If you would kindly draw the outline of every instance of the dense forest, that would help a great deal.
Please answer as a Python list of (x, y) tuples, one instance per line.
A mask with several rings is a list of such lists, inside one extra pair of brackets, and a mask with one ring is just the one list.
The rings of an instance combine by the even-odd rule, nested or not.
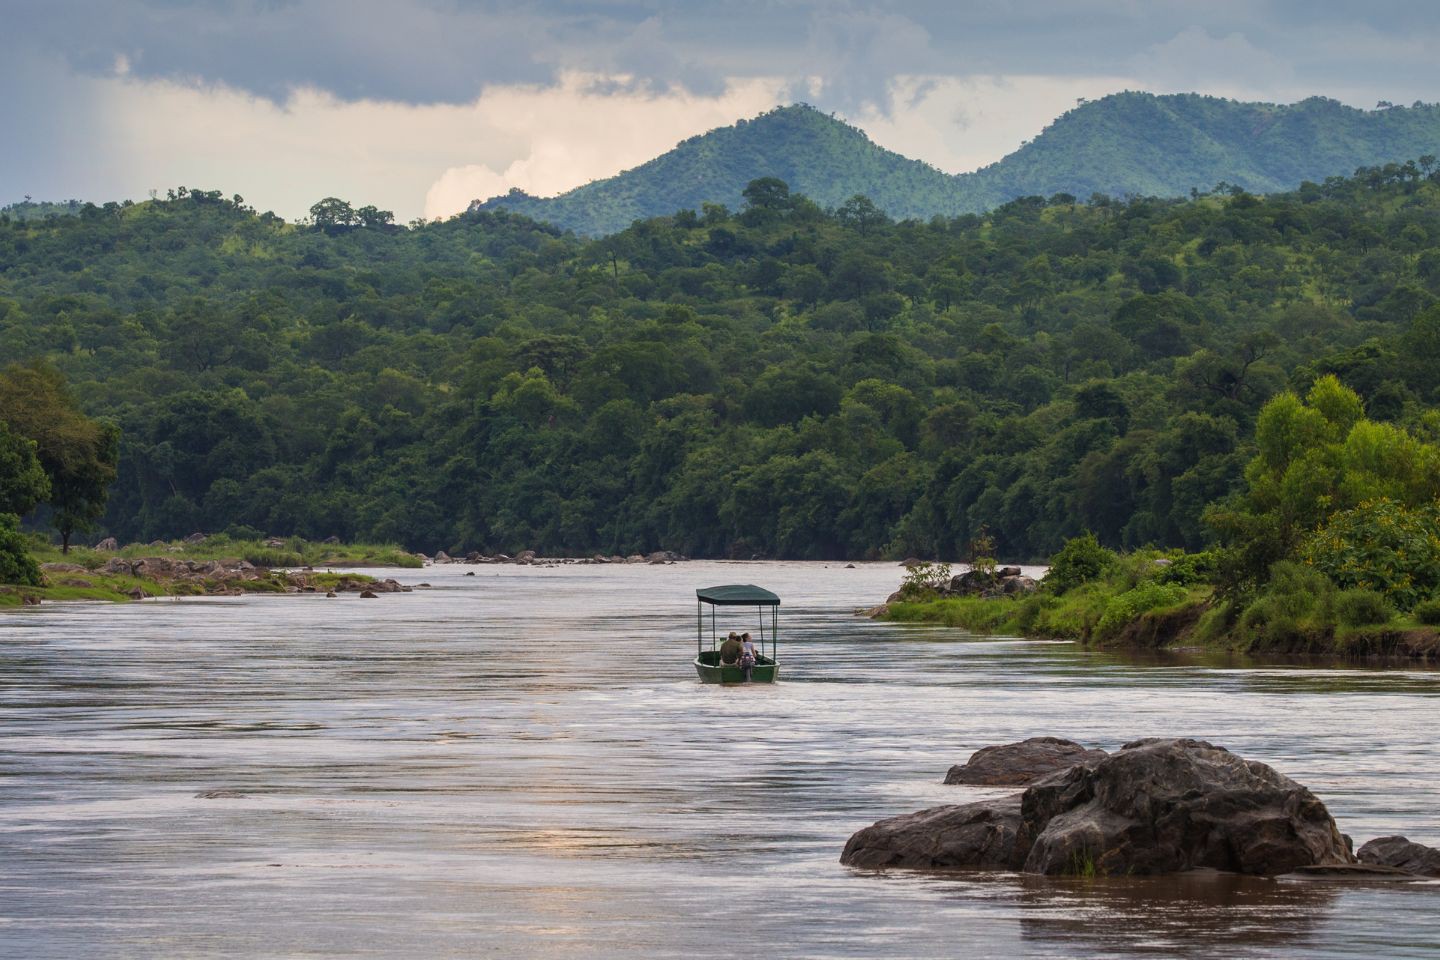
[(951, 175), (873, 144), (863, 131), (800, 103), (686, 140), (671, 151), (636, 168), (547, 199), (518, 192), (474, 204), (474, 209), (512, 211), (589, 236), (607, 235), (625, 229), (635, 220), (669, 215), (682, 208), (700, 212), (707, 202), (739, 207), (745, 185), (756, 177), (776, 177), (824, 207), (838, 207), (857, 192), (865, 195), (890, 217), (920, 219), (983, 212), (1020, 197), (1053, 194), (1180, 197), (1223, 181), (1251, 192), (1269, 193), (1400, 158), (1440, 154), (1440, 105), (1416, 103), (1409, 107), (1386, 105), (1366, 112), (1319, 96), (1290, 105), (1247, 103), (1195, 94), (1160, 95), (1128, 91), (1076, 105), (1012, 154), (973, 173)]
[(607, 239), (587, 242), (508, 212), (479, 212), (407, 230), (376, 210), (325, 200), (311, 224), (291, 224), (213, 191), (177, 190), (170, 200), (83, 207), (76, 216), (0, 220), (0, 362), (60, 373), (89, 415), (120, 427), (118, 477), (96, 531), (131, 541), (219, 531), (394, 541), (425, 550), (534, 549), (561, 555), (670, 549), (696, 556), (844, 557), (965, 556), (979, 539), (1005, 559), (1043, 558), (1086, 529), (1110, 546), (1204, 546), (1216, 533), (1202, 518), (1207, 505), (1240, 490), (1265, 401), (1331, 372), (1359, 395), (1365, 417), (1440, 439), (1440, 247), (1440, 180), (1425, 161), (1370, 169), (1266, 198), (1231, 189), (1186, 200), (1026, 197), (982, 215), (894, 223), (862, 196), (827, 211), (770, 178), (752, 182), (738, 211), (714, 207), (641, 222)]

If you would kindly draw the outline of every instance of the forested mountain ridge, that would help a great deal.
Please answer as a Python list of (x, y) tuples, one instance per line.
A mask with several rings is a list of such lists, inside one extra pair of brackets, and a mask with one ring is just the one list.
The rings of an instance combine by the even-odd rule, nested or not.
[(472, 205), (472, 209), (507, 209), (590, 237), (614, 233), (636, 221), (685, 209), (700, 211), (706, 202), (739, 207), (744, 186), (753, 179), (774, 176), (823, 206), (836, 207), (857, 193), (863, 193), (884, 210), (898, 217), (927, 217), (935, 213), (958, 213), (953, 177), (921, 161), (909, 159), (874, 144), (863, 131), (805, 105), (792, 105), (687, 139), (668, 152), (632, 170), (585, 185), (551, 199), (534, 197), (519, 191)]
[(635, 221), (713, 202), (737, 208), (744, 185), (754, 178), (774, 176), (823, 206), (833, 209), (854, 194), (864, 194), (895, 219), (979, 213), (1022, 196), (1053, 194), (1179, 197), (1223, 183), (1262, 193), (1282, 191), (1368, 166), (1440, 153), (1440, 105), (1417, 105), (1365, 111), (1317, 96), (1292, 105), (1241, 102), (1192, 94), (1160, 95), (1126, 92), (1082, 104), (1064, 114), (1017, 151), (978, 171), (953, 176), (877, 146), (859, 129), (804, 105), (789, 106), (690, 139), (647, 164), (548, 199), (515, 192), (474, 204), (474, 209), (508, 209), (591, 237), (614, 233)]
[(1185, 200), (1021, 199), (983, 215), (896, 224), (862, 201), (831, 214), (772, 180), (749, 185), (741, 211), (679, 212), (590, 243), (507, 212), (479, 212), (413, 230), (340, 218), (323, 227), (293, 225), (210, 191), (179, 191), (174, 200), (83, 207), (79, 215), (0, 223), (0, 361), (56, 365), (91, 413), (121, 428), (119, 474), (100, 531), (131, 541), (215, 531), (397, 541), (414, 548), (588, 554), (670, 549), (697, 556), (852, 557), (917, 554), (957, 557), (988, 534), (1002, 559), (1042, 558), (1086, 528), (1111, 545), (1203, 545), (1212, 536), (1201, 515), (1240, 483), (1261, 405), (1278, 391), (1333, 371), (1363, 396), (1368, 416), (1440, 437), (1440, 177), (1404, 163), (1263, 198), (1237, 191)]

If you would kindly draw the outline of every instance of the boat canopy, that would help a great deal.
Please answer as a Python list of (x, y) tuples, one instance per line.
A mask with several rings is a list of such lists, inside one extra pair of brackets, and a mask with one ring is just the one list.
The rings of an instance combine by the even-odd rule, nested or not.
[(780, 606), (780, 598), (773, 592), (751, 584), (732, 584), (700, 588), (696, 592), (698, 601), (716, 605)]

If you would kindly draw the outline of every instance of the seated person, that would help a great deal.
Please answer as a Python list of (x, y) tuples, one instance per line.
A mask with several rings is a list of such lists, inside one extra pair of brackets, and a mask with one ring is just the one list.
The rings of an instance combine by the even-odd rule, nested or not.
[(743, 645), (736, 633), (732, 631), (720, 647), (719, 658), (722, 665), (737, 665), (742, 654)]
[(747, 631), (740, 637), (742, 646), (740, 661), (740, 665), (744, 678), (748, 682), (751, 678), (753, 669), (757, 661), (757, 649), (750, 635)]

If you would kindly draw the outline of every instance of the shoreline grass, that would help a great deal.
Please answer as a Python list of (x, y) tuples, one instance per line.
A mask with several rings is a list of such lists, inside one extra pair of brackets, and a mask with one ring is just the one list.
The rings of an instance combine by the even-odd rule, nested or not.
[(132, 559), (153, 556), (164, 556), (172, 559), (206, 561), (239, 558), (259, 567), (278, 568), (337, 566), (361, 567), (384, 566), (415, 569), (423, 567), (423, 560), (395, 544), (345, 544), (319, 543), (293, 537), (286, 539), (280, 547), (261, 540), (239, 540), (218, 533), (197, 544), (173, 541), (162, 544), (128, 544), (115, 551), (97, 551), (90, 547), (71, 546), (69, 554), (62, 554), (59, 547), (49, 543), (37, 542), (31, 551), (38, 563), (69, 562), (95, 570), (113, 557)]

